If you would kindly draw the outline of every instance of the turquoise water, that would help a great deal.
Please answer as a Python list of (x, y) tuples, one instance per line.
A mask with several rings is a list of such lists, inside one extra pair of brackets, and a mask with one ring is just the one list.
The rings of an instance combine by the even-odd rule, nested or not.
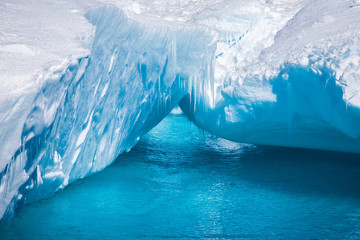
[(118, 158), (114, 164), (99, 173), (73, 183), (62, 191), (56, 193), (53, 197), (27, 205), (13, 220), (0, 226), (0, 239), (130, 239), (139, 238), (156, 239), (169, 238), (190, 239), (194, 238), (207, 239), (360, 239), (360, 156), (340, 153), (282, 148), (261, 147), (232, 143), (212, 136), (197, 129), (181, 115), (171, 115), (142, 139), (134, 149)]

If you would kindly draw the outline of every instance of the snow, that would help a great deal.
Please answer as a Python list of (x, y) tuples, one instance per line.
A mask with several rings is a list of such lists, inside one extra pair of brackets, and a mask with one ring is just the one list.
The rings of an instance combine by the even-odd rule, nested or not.
[(217, 0), (213, 1), (197, 0), (150, 1), (140, 0), (34, 1), (4, 1), (0, 3), (0, 190), (0, 217), (8, 218), (25, 203), (50, 195), (73, 181), (105, 168), (123, 151), (129, 151), (143, 135), (169, 114), (185, 114), (200, 127), (229, 140), (249, 143), (359, 152), (360, 128), (358, 121), (360, 117), (360, 3), (354, 0), (309, 1), (305, 0)]

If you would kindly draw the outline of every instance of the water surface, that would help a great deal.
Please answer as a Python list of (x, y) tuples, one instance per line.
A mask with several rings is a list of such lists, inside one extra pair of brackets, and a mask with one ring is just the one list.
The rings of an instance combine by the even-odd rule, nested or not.
[(0, 239), (98, 239), (171, 238), (190, 239), (194, 238), (207, 239), (360, 239), (360, 156), (356, 155), (321, 151), (266, 147), (233, 143), (210, 135), (199, 130), (181, 115), (170, 115), (147, 135), (128, 153), (119, 156), (115, 163), (101, 172), (76, 182), (56, 194), (51, 198), (27, 205), (13, 220), (6, 224), (0, 225)]

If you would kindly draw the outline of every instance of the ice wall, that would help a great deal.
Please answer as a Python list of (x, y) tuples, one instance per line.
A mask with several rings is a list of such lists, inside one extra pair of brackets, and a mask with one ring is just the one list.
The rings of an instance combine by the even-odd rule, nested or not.
[(44, 85), (33, 100), (32, 107), (23, 124), (21, 136), (21, 144), (0, 174), (0, 215), (6, 219), (12, 216), (24, 203), (48, 196), (75, 180), (102, 169), (110, 164), (122, 151), (129, 151), (137, 142), (139, 138), (165, 117), (186, 93), (188, 86), (188, 79), (206, 79), (206, 69), (212, 62), (207, 56), (212, 56), (215, 49), (207, 32), (202, 28), (196, 27), (177, 30), (157, 27), (149, 28), (126, 18), (120, 9), (114, 6), (94, 8), (86, 13), (86, 17), (96, 28), (90, 46), (91, 55), (74, 61), (61, 71), (62, 76)]
[[(360, 6), (356, 1), (327, 1), (319, 0), (308, 2), (288, 21), (281, 27), (278, 23), (268, 28), (279, 27), (274, 31), (263, 30), (266, 38), (253, 36), (277, 19), (276, 14), (271, 18), (272, 11), (264, 12), (269, 18), (261, 18), (239, 39), (235, 38), (234, 43), (216, 56), (214, 71), (214, 91), (208, 93), (208, 97), (189, 95), (181, 101), (180, 105), (184, 112), (199, 126), (215, 134), (234, 141), (259, 144), (311, 148), (355, 152), (360, 153), (359, 103), (360, 82)], [(242, 53), (250, 53), (251, 57), (244, 57)]]

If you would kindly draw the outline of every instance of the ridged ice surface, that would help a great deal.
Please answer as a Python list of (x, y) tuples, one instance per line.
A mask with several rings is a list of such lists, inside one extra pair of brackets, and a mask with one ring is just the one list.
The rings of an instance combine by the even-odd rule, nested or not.
[(356, 0), (308, 1), (304, 0), (254, 1), (249, 0), (233, 1), (135, 1), (90, 0), (86, 1), (1, 1), (0, 7), (0, 217), (9, 217), (25, 203), (47, 196), (77, 179), (102, 169), (113, 161), (119, 153), (130, 150), (142, 136), (164, 118), (178, 103), (188, 117), (199, 126), (219, 136), (238, 142), (359, 152), (360, 124), (360, 96), (360, 2)]

